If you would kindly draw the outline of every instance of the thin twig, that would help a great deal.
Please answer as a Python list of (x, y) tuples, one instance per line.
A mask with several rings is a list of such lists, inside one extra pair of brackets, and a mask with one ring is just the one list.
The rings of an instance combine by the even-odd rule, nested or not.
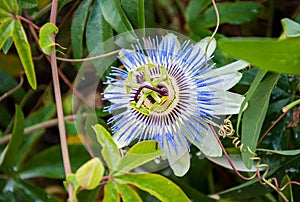
[(115, 50), (117, 51), (113, 51), (102, 55), (86, 58), (80, 59), (70, 59), (58, 57), (56, 57), (57, 60), (67, 62), (83, 62), (95, 60), (99, 59), (113, 55), (118, 54), (120, 50)]
[(16, 18), (20, 19), (20, 20), (25, 22), (29, 25), (33, 27), (37, 30), (40, 30), (40, 27), (35, 24), (31, 21), (26, 18), (24, 18), (24, 17), (19, 15), (15, 15)]
[(60, 77), (67, 85), (73, 92), (74, 94), (91, 108), (93, 107), (90, 103), (81, 93), (76, 90), (72, 84), (68, 79), (63, 73), (60, 69), (58, 69), (58, 73)]
[(263, 140), (274, 126), (286, 115), (289, 110), (288, 110), (284, 112), (271, 124), (271, 125), (264, 133), (260, 138), (257, 144), (257, 146), (260, 145)]
[[(52, 119), (44, 122), (33, 125), (24, 129), (24, 135), (27, 135), (39, 130), (52, 127), (57, 125), (58, 123), (58, 119), (56, 118), (57, 119)], [(0, 139), (0, 145), (7, 143), (11, 138), (12, 134), (8, 134)], [(76, 119), (76, 115), (72, 115), (64, 117), (64, 121), (70, 120), (69, 121)]]
[(0, 102), (4, 100), (6, 98), (14, 93), (22, 87), (24, 79), (23, 80), (23, 76), (21, 76), (20, 79), (20, 81), (18, 85), (9, 91), (3, 94), (0, 98)]
[[(55, 99), (57, 108), (58, 128), (59, 126), (60, 141), (62, 153), (65, 175), (68, 176), (72, 173), (68, 149), (68, 145), (67, 140), (65, 127), (63, 110), (61, 94), (58, 72), (55, 47), (53, 47), (54, 49), (50, 55), (50, 60), (52, 72), (53, 85), (54, 87)], [(50, 17), (50, 23), (56, 24), (56, 19), (58, 3), (58, 0), (52, 0), (51, 12)], [(74, 190), (72, 184), (70, 183), (69, 182), (68, 187), (69, 201), (73, 202), (73, 194)], [(51, 37), (54, 42), (55, 42), (55, 38), (53, 33)]]

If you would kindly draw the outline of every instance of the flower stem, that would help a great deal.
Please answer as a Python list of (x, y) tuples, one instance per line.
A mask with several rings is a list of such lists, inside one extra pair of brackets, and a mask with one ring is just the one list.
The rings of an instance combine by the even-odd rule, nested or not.
[[(53, 84), (54, 88), (55, 98), (57, 108), (58, 128), (59, 126), (60, 141), (62, 153), (64, 168), (66, 177), (72, 173), (71, 168), (67, 142), (65, 126), (64, 122), (64, 118), (62, 102), (60, 87), (59, 80), (57, 64), (55, 46), (54, 49), (50, 55), (50, 60), (52, 72)], [(50, 23), (56, 24), (56, 19), (58, 3), (58, 0), (52, 0), (50, 19)], [(72, 184), (68, 184), (68, 188), (69, 200), (73, 202), (73, 192), (74, 192)], [(51, 37), (54, 42), (55, 38), (53, 34)]]

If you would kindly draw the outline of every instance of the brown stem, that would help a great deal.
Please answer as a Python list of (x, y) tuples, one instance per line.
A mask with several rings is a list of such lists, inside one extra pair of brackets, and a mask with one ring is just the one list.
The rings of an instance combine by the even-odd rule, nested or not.
[(67, 62), (83, 62), (90, 61), (102, 58), (113, 55), (117, 54), (121, 51), (119, 50), (115, 50), (117, 51), (113, 51), (102, 55), (86, 58), (80, 59), (69, 59), (65, 58), (57, 57), (57, 60)]
[(20, 81), (18, 85), (6, 93), (3, 94), (0, 98), (0, 102), (6, 98), (14, 93), (22, 87), (24, 79), (23, 80), (23, 76), (21, 76), (20, 79)]
[[(52, 127), (57, 125), (58, 123), (58, 119), (52, 119), (45, 122), (39, 123), (26, 128), (25, 127), (24, 134), (24, 135), (28, 135), (36, 131), (43, 129)], [(0, 139), (0, 145), (7, 143), (11, 138), (12, 134), (8, 134)], [(76, 117), (76, 115), (65, 116), (64, 118), (65, 122), (67, 120), (74, 120)]]
[(18, 15), (14, 15), (14, 16), (22, 21), (26, 22), (27, 24), (33, 27), (37, 30), (39, 31), (40, 29), (40, 27), (35, 24), (31, 21), (26, 18), (25, 18), (22, 16)]
[[(57, 108), (58, 128), (59, 126), (60, 141), (62, 153), (65, 175), (68, 176), (72, 173), (69, 156), (67, 139), (66, 134), (65, 126), (64, 122), (64, 118), (62, 102), (60, 87), (59, 80), (57, 64), (55, 46), (54, 49), (50, 55), (50, 60), (52, 72), (53, 84), (54, 88), (55, 98)], [(52, 0), (51, 12), (50, 17), (50, 23), (56, 24), (56, 19), (58, 3), (58, 0)], [(72, 184), (68, 184), (68, 188), (69, 200), (73, 202), (73, 194), (74, 190)], [(52, 33), (52, 40), (55, 41), (55, 37)]]
[(213, 127), (211, 125), (210, 128), (212, 130), (213, 134), (215, 137), (223, 152), (225, 157), (230, 165), (231, 167), (238, 176), (242, 179), (248, 181), (254, 179), (255, 176), (257, 176), (257, 171), (256, 174), (248, 178), (243, 176), (243, 175), (239, 173), (239, 172), (235, 167), (232, 162), (227, 152), (223, 146), (220, 140)]
[(257, 144), (257, 146), (260, 144), (274, 126), (286, 115), (289, 110), (285, 111), (271, 124), (271, 125), (264, 133), (259, 140)]

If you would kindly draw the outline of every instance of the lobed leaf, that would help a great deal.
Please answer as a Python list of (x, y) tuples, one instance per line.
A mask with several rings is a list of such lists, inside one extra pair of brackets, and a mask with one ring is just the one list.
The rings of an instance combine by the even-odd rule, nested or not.
[(19, 8), (23, 8), (28, 9), (33, 8), (37, 6), (38, 6), (38, 4), (37, 0), (18, 0), (18, 4)]
[(102, 151), (101, 152), (104, 159), (109, 167), (115, 170), (121, 159), (119, 151), (109, 132), (101, 125), (99, 124), (97, 124), (93, 126), (93, 128), (96, 134), (98, 142), (100, 143), (102, 147)]
[(155, 174), (133, 173), (129, 173), (127, 174), (115, 176), (115, 179), (120, 181), (121, 182), (133, 185), (151, 194), (157, 198), (162, 201), (169, 202), (169, 201), (176, 202), (185, 202), (190, 201), (188, 197), (185, 194), (177, 185), (170, 180), (160, 175)]
[(11, 0), (7, 1), (0, 1), (0, 8), (9, 12), (18, 13), (19, 8), (17, 2), (17, 0)]
[[(272, 73), (266, 75), (265, 79), (260, 83), (249, 100), (248, 106), (243, 115), (242, 122), (242, 134), (241, 141), (244, 146), (243, 149), (249, 147), (252, 152), (256, 152), (256, 147), (260, 134), (262, 127), (267, 111), (269, 104), (270, 96), (273, 89), (276, 84), (280, 74)], [(249, 170), (253, 164), (253, 160), (249, 159), (254, 155), (249, 152), (242, 152), (242, 157), (245, 165)]]
[(103, 202), (119, 202), (120, 200), (119, 195), (118, 197), (118, 192), (115, 186), (115, 184), (112, 180), (108, 180), (104, 189), (104, 195)]
[(264, 70), (272, 71), (280, 73), (295, 74), (300, 74), (300, 54), (299, 50), (300, 44), (300, 37), (288, 38), (290, 39), (281, 40), (266, 38), (242, 38), (220, 39), (219, 42), (219, 47), (220, 49), (234, 57), (245, 60), (253, 65), (258, 67)]
[(148, 140), (150, 141), (143, 141), (138, 143), (131, 147), (124, 157), (121, 160), (117, 168), (119, 173), (120, 172), (127, 172), (150, 161), (156, 158), (162, 154), (162, 150), (157, 148), (157, 144), (156, 141)]
[(18, 19), (14, 20), (14, 30), (12, 34), (13, 40), (18, 53), (22, 64), (24, 68), (28, 81), (30, 85), (33, 89), (36, 89), (37, 85), (36, 77), (33, 63), (32, 58), (31, 50), (24, 30), (22, 26), (20, 21)]
[(12, 34), (14, 26), (14, 21), (9, 18), (6, 19), (1, 21), (0, 26), (0, 49), (2, 49), (6, 42)]
[(136, 191), (134, 190), (129, 186), (127, 184), (119, 183), (116, 182), (115, 185), (116, 188), (120, 194), (123, 202), (142, 202), (142, 200)]

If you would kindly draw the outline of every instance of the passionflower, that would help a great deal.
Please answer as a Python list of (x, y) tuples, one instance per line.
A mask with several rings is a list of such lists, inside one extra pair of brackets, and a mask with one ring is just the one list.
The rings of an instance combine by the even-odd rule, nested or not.
[(218, 119), (219, 115), (234, 114), (238, 113), (244, 96), (227, 91), (231, 88), (240, 80), (242, 75), (239, 71), (249, 65), (243, 61), (238, 61), (216, 69), (211, 56), (215, 49), (217, 43), (213, 39), (207, 49), (208, 37), (195, 44), (188, 40), (181, 44), (173, 33), (160, 37), (152, 37), (143, 38), (133, 45), (131, 50), (122, 48), (118, 57), (124, 67), (113, 67), (106, 83), (108, 85), (104, 93), (104, 99), (113, 103), (106, 109), (114, 115), (107, 122), (112, 125), (113, 137), (119, 148), (126, 146), (134, 140), (155, 140), (163, 151), (175, 175), (182, 176), (187, 172), (190, 166), (190, 157), (189, 152), (190, 144), (194, 144), (205, 155), (211, 157), (217, 157), (223, 154), (220, 146), (212, 133), (213, 120)]

